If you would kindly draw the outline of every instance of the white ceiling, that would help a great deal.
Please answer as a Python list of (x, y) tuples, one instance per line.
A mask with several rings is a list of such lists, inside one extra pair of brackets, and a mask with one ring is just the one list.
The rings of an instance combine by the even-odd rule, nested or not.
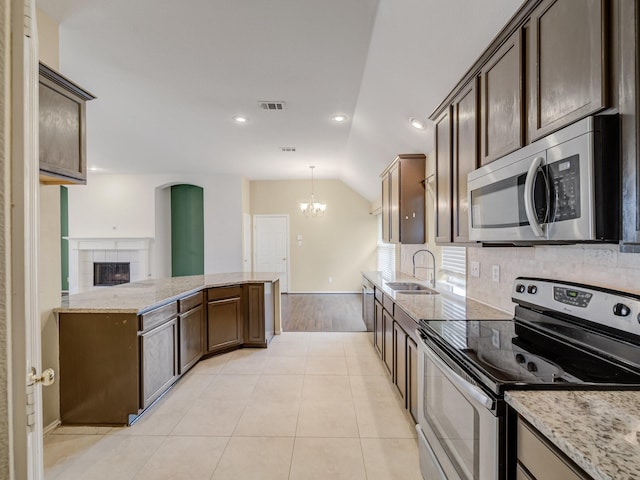
[[(37, 0), (37, 6), (60, 24), (60, 72), (99, 97), (88, 103), (88, 165), (112, 173), (170, 173), (239, 174), (251, 179), (309, 179), (309, 165), (316, 165), (315, 178), (339, 178), (371, 201), (379, 195), (379, 174), (397, 153), (430, 152), (433, 147), (433, 130), (419, 131), (409, 127), (409, 117), (426, 119), (521, 4), (520, 0)], [(285, 112), (260, 111), (258, 100), (286, 101)], [(347, 123), (335, 124), (329, 117), (340, 112), (349, 116)], [(250, 119), (246, 125), (237, 125), (232, 118), (241, 113)], [(297, 152), (284, 154), (279, 148), (294, 146)]]

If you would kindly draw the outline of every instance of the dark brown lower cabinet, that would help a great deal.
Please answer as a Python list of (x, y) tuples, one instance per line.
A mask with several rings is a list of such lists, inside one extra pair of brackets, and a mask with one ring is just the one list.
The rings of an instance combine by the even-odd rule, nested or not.
[(394, 364), (393, 351), (393, 318), (384, 307), (382, 311), (383, 327), (383, 353), (385, 366), (393, 379), (394, 368), (393, 365)]
[(204, 310), (201, 304), (185, 313), (181, 313), (179, 317), (179, 332), (180, 344), (179, 354), (180, 374), (185, 372), (199, 361), (204, 352), (204, 340), (205, 326), (203, 314)]
[(381, 359), (383, 356), (383, 308), (381, 303), (376, 300), (375, 303), (374, 328), (374, 344), (377, 352)]
[(243, 294), (246, 300), (246, 315), (244, 341), (244, 346), (257, 347), (266, 347), (275, 334), (275, 319), (274, 288), (272, 284), (264, 284), (248, 284), (244, 285)]
[(178, 341), (177, 328), (177, 320), (175, 318), (151, 330), (140, 335), (140, 341), (142, 385), (141, 408), (146, 408), (163, 393), (168, 387), (174, 383), (178, 376), (178, 356), (177, 345)]
[(407, 407), (414, 421), (417, 423), (418, 413), (418, 358), (417, 343), (412, 338), (408, 337), (407, 342)]
[(394, 321), (393, 326), (394, 352), (394, 382), (401, 397), (405, 402), (406, 406), (407, 392), (407, 335), (400, 325)]
[(223, 288), (213, 288), (208, 290), (207, 319), (207, 353), (210, 353), (236, 347), (243, 343), (243, 322), (242, 287), (225, 287)]

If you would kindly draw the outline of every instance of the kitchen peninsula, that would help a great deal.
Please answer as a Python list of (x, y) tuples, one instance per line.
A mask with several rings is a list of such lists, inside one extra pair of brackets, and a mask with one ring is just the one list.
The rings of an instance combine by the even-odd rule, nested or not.
[(54, 310), (58, 314), (60, 337), (60, 360), (61, 422), (68, 425), (114, 425), (131, 424), (141, 413), (158, 399), (185, 373), (203, 357), (243, 347), (266, 347), (273, 336), (280, 328), (279, 276), (275, 273), (224, 273), (148, 280), (115, 286), (69, 296), (61, 307)]

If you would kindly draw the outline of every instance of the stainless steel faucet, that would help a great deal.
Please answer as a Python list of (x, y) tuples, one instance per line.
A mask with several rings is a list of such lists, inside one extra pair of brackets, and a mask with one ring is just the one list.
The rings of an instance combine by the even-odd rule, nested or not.
[(436, 286), (436, 279), (435, 281), (436, 273), (436, 263), (434, 254), (430, 250), (426, 249), (421, 249), (416, 251), (413, 255), (412, 259), (413, 269), (413, 276), (416, 277), (416, 267), (415, 258), (418, 253), (425, 252), (431, 255), (432, 261), (432, 267), (421, 267), (419, 268), (432, 269), (433, 271), (433, 275), (430, 282), (433, 288), (437, 287)]

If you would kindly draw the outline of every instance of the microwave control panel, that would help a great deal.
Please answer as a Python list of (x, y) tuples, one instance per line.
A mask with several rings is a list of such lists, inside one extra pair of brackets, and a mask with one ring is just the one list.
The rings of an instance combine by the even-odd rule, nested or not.
[(551, 198), (551, 209), (550, 207), (551, 218), (556, 222), (566, 220), (575, 219), (580, 217), (580, 168), (579, 155), (573, 155), (573, 156), (551, 163), (547, 165), (547, 171), (552, 185)]

